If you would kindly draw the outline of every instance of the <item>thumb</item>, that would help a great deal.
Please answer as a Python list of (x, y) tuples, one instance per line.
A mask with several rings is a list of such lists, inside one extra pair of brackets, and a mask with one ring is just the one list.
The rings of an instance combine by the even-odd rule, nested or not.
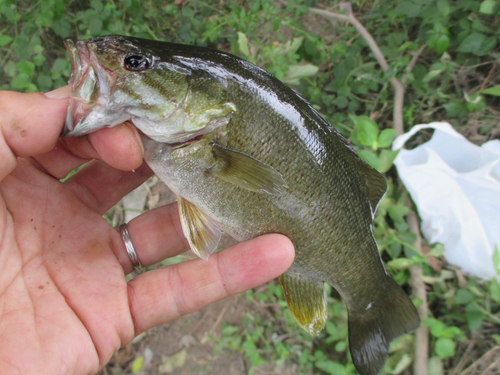
[(0, 170), (0, 181), (13, 170), (17, 164), (17, 157), (35, 156), (49, 151), (53, 149), (62, 130), (67, 110), (70, 86), (64, 86), (45, 95), (41, 93), (30, 93), (26, 94), (8, 91), (0, 91), (0, 134)]

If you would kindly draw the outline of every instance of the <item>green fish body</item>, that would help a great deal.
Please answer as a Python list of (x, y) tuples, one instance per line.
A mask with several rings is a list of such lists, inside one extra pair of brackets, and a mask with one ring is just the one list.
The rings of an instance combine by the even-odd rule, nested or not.
[(177, 194), (183, 229), (193, 251), (205, 260), (214, 251), (223, 231), (241, 242), (269, 232), (285, 234), (295, 245), (296, 257), (290, 269), (279, 278), (290, 310), (300, 325), (311, 334), (318, 334), (323, 328), (327, 317), (325, 281), (335, 288), (345, 301), (349, 316), (349, 341), (353, 362), (361, 375), (374, 375), (382, 370), (391, 340), (419, 327), (418, 313), (406, 294), (384, 269), (372, 230), (373, 218), (377, 207), (386, 190), (386, 182), (380, 174), (359, 158), (344, 138), (300, 95), (260, 68), (235, 56), (211, 49), (117, 36), (110, 36), (77, 42), (65, 41), (73, 60), (73, 92), (66, 125), (67, 136), (77, 136), (129, 120), (142, 132), (145, 149), (145, 160), (159, 177)]

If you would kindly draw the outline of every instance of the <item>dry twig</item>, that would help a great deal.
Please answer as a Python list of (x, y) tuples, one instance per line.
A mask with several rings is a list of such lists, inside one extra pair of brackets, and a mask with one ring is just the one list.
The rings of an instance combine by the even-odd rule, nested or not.
[[(383, 71), (386, 72), (389, 70), (389, 66), (380, 49), (371, 35), (366, 29), (353, 15), (351, 3), (340, 3), (341, 9), (345, 11), (345, 14), (340, 14), (315, 8), (310, 8), (310, 12), (331, 19), (349, 22), (354, 26), (363, 37), (369, 46), (375, 56)], [(394, 109), (393, 114), (394, 128), (398, 134), (403, 134), (404, 130), (403, 125), (403, 111), (404, 87), (398, 79), (394, 77), (389, 80), (393, 86), (395, 91), (394, 102)]]
[[(429, 332), (428, 327), (422, 323), (415, 333), (415, 356), (413, 366), (413, 374), (426, 375), (428, 372), (428, 347), (429, 343), (428, 336)], [(410, 268), (411, 278), (411, 282), (414, 296), (422, 300), (422, 305), (417, 309), (422, 320), (428, 318), (427, 300), (426, 289), (422, 277), (423, 273), (421, 265), (415, 265)], [(408, 224), (411, 231), (416, 234), (417, 240), (414, 245), (420, 252), (422, 248), (421, 243), (422, 242), (419, 229), (417, 217), (414, 211), (410, 210), (407, 217)]]

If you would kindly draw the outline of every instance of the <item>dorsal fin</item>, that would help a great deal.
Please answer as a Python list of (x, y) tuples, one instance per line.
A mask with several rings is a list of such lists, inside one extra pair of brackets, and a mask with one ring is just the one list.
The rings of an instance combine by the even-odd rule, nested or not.
[(387, 183), (384, 177), (376, 170), (366, 163), (366, 162), (359, 158), (358, 163), (360, 168), (360, 172), (366, 184), (366, 191), (371, 207), (372, 215), (375, 215), (376, 210), (387, 189)]

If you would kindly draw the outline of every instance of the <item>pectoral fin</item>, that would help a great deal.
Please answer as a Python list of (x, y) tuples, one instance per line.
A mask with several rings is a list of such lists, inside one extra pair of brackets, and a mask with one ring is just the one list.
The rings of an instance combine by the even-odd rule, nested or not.
[(214, 175), (228, 182), (250, 191), (275, 195), (279, 195), (284, 194), (288, 186), (281, 174), (272, 167), (243, 153), (237, 151), (226, 149), (218, 145), (213, 143), (212, 146), (213, 153), (220, 167), (212, 171)]
[(207, 260), (216, 248), (220, 240), (222, 232), (217, 222), (200, 210), (190, 202), (180, 197), (177, 198), (181, 222), (184, 234), (188, 241), (192, 251), (202, 259)]
[(323, 328), (327, 318), (327, 297), (324, 288), (323, 282), (313, 282), (309, 280), (302, 279), (297, 275), (290, 276), (287, 272), (279, 277), (283, 292), (289, 308), (296, 320), (303, 329), (313, 335), (318, 335)]

